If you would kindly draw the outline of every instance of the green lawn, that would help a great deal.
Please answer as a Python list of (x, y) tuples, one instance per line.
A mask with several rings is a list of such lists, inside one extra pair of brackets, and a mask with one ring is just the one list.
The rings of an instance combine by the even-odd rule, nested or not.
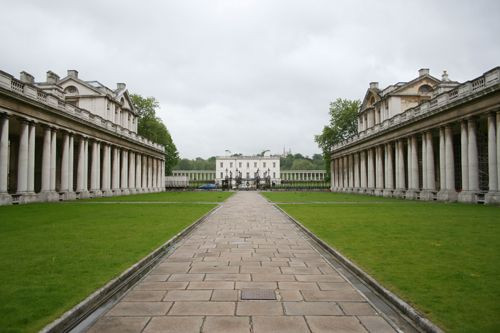
[(127, 202), (221, 202), (225, 200), (234, 193), (230, 192), (212, 191), (180, 191), (178, 192), (170, 192), (148, 193), (132, 195), (111, 197), (106, 197), (83, 200), (84, 201), (95, 201), (116, 202), (120, 201)]
[(266, 197), (272, 201), (280, 203), (291, 202), (297, 203), (312, 202), (369, 202), (401, 202), (401, 199), (391, 199), (378, 197), (367, 195), (358, 195), (346, 193), (317, 192), (306, 192), (303, 191), (299, 192), (260, 192)]
[[(64, 204), (36, 204), (0, 207), (0, 332), (35, 332), (81, 301), (94, 291), (115, 277), (203, 215), (216, 205), (206, 204), (117, 204), (95, 205), (72, 203)], [(202, 197), (208, 201), (222, 200), (220, 194), (209, 194), (202, 193), (191, 196), (194, 201), (200, 201)], [(178, 200), (188, 201), (189, 194), (173, 195)], [(159, 198), (161, 194), (152, 194), (147, 196)]]
[[(366, 202), (351, 204), (308, 204), (304, 205), (280, 204), (282, 208), (300, 221), (314, 233), (355, 262), (384, 285), (415, 306), (441, 327), (452, 332), (500, 332), (500, 208), (491, 206), (413, 202), (398, 200), (379, 205)], [(352, 194), (304, 193), (263, 193), (267, 198), (280, 202), (302, 202), (323, 200), (360, 201), (369, 198)], [(381, 198), (375, 198), (380, 201), (386, 201)]]

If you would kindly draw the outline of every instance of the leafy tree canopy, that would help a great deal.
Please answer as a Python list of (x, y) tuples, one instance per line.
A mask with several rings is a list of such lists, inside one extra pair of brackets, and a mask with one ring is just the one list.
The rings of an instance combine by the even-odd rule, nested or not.
[(323, 152), (323, 156), (325, 160), (325, 165), (328, 175), (330, 171), (330, 153), (333, 145), (339, 143), (357, 133), (357, 117), (359, 108), (362, 103), (358, 100), (352, 100), (339, 98), (330, 104), (329, 114), (330, 116), (330, 120), (328, 125), (324, 127), (322, 133), (315, 136), (315, 140)]
[(156, 115), (156, 111), (159, 107), (158, 101), (153, 97), (147, 97), (145, 98), (138, 94), (130, 94), (131, 100), (139, 116), (138, 125), (138, 134), (156, 143), (163, 145), (165, 148), (165, 173), (170, 176), (173, 166), (177, 164), (179, 157), (177, 149), (168, 130), (162, 120)]

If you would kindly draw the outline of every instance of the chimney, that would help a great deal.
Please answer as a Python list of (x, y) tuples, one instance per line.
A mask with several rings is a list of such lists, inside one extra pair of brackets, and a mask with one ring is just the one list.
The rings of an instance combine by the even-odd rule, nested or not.
[(444, 69), (442, 76), (442, 81), (445, 82), (450, 81), (448, 75), (447, 71), (445, 70)]
[(369, 86), (371, 90), (372, 89), (378, 89), (378, 82), (370, 82)]
[(421, 68), (423, 69), (419, 69), (418, 74), (419, 72), (419, 77), (426, 75), (428, 75), (430, 71), (429, 70), (428, 68)]
[(25, 71), (22, 71), (20, 74), (20, 79), (23, 83), (34, 84), (34, 76), (30, 74)]
[(124, 89), (126, 88), (126, 84), (124, 83), (117, 83), (117, 89), (119, 90)]
[(74, 78), (78, 78), (78, 71), (76, 70), (67, 70), (67, 75), (70, 77)]
[(57, 74), (49, 70), (46, 74), (46, 82), (50, 84), (57, 84), (60, 78), (59, 77)]

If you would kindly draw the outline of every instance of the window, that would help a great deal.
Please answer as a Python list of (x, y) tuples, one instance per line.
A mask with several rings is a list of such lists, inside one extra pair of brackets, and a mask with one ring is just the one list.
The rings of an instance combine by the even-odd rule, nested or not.
[(276, 168), (276, 162), (273, 162), (273, 168)]
[(254, 167), (257, 167), (257, 162), (254, 162)]
[(223, 172), (220, 173), (220, 178), (223, 178)]
[(239, 162), (239, 166), (241, 169), (242, 166), (242, 162)]
[(277, 173), (273, 172), (273, 178), (276, 178), (276, 174)]
[(223, 168), (223, 162), (220, 162), (220, 167)]
[(266, 168), (266, 162), (263, 162), (263, 167)]
[(74, 95), (78, 94), (78, 89), (74, 86), (68, 86), (68, 87), (64, 89), (64, 92), (68, 94), (72, 94)]
[(250, 165), (248, 161), (246, 166), (248, 167), (246, 168), (249, 168), (249, 164)]
[[(250, 177), (250, 176), (249, 172), (246, 172), (246, 178), (249, 179)], [(248, 163), (247, 162), (247, 164), (248, 164)]]
[(427, 95), (428, 94), (432, 93), (433, 89), (430, 85), (426, 84), (420, 86), (418, 90), (419, 94)]
[(230, 162), (230, 168), (234, 167), (233, 166), (233, 162)]

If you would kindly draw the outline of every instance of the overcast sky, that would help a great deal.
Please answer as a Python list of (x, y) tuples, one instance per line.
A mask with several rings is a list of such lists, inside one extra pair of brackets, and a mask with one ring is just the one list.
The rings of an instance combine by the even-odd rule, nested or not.
[(440, 78), (443, 69), (448, 70), (451, 79), (463, 81), (473, 78), (500, 64), (500, 1), (383, 1), (258, 0), (194, 1), (187, 0), (171, 1), (0, 1), (2, 16), (0, 23), (1, 38), (0, 69), (15, 75), (24, 70), (34, 75), (37, 81), (44, 79), (46, 70), (52, 70), (64, 77), (67, 69), (76, 69), (83, 80), (97, 80), (114, 89), (116, 82), (125, 82), (130, 92), (156, 97), (161, 103), (160, 116), (167, 125), (182, 157), (222, 155), (227, 148), (234, 153), (254, 154), (268, 148), (275, 154), (287, 149), (309, 155), (319, 152), (313, 138), (328, 121), (329, 102), (337, 98), (361, 99), (370, 81), (379, 81), (382, 87), (400, 81), (407, 81), (416, 77), (418, 68), (430, 68), (432, 74)]

